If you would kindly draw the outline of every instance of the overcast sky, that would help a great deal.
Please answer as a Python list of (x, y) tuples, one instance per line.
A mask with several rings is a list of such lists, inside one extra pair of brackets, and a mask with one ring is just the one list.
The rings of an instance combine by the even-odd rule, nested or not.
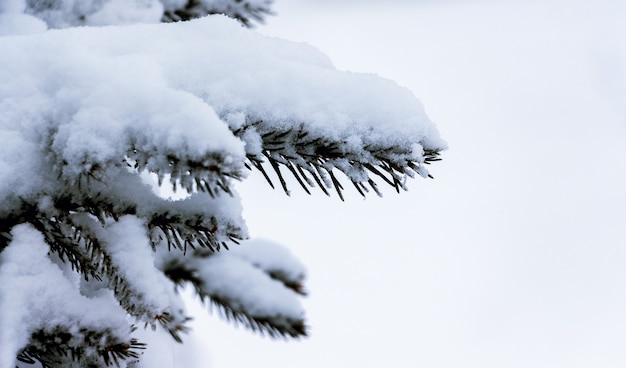
[[(231, 326), (215, 317), (203, 317), (197, 306), (190, 309), (197, 318), (195, 328), (201, 367), (361, 367), (496, 368), (507, 367), (622, 367), (626, 365), (626, 160), (626, 6), (620, 1), (399, 1), (389, 2), (276, 0), (276, 15), (256, 30), (273, 36), (310, 43), (326, 53), (339, 69), (380, 74), (415, 92), (451, 147), (431, 169), (435, 180), (411, 180), (409, 192), (361, 199), (354, 193), (343, 203), (320, 192), (308, 197), (294, 185), (292, 198), (271, 190), (257, 173), (239, 187), (251, 233), (287, 244), (309, 267), (309, 297), (305, 300), (312, 336), (299, 342), (277, 342)], [(176, 367), (187, 358), (180, 355)]]

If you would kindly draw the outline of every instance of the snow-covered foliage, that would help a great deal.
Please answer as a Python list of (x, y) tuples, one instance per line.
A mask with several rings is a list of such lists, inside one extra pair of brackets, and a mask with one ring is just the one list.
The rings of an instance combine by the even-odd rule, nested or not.
[(0, 317), (1, 324), (0, 367), (14, 367), (16, 354), (27, 346), (32, 351), (44, 351), (59, 342), (72, 347), (79, 353), (86, 367), (91, 360), (97, 361), (101, 360), (97, 345), (111, 346), (128, 343), (130, 332), (125, 312), (115, 300), (109, 290), (88, 297), (81, 294), (72, 279), (67, 278), (59, 267), (53, 263), (48, 255), (50, 248), (46, 243), (42, 234), (31, 225), (22, 224), (14, 227), (12, 231), (13, 240), (0, 254), (0, 299), (2, 303)]
[[(184, 6), (193, 17), (218, 10), (224, 13), (268, 7), (269, 1), (135, 1), (5, 0), (0, 9), (0, 153), (0, 368), (14, 368), (16, 358), (23, 363), (38, 361), (49, 367), (116, 365), (136, 366), (142, 344), (131, 337), (135, 325), (163, 326), (179, 342), (188, 317), (175, 288), (190, 283), (202, 299), (217, 307), (227, 318), (268, 334), (298, 337), (306, 334), (304, 312), (297, 297), (304, 294), (305, 269), (285, 248), (270, 241), (243, 241), (248, 235), (233, 181), (244, 178), (255, 167), (271, 182), (266, 166), (272, 167), (286, 192), (288, 188), (280, 168), (287, 168), (307, 192), (309, 187), (335, 188), (340, 197), (343, 189), (338, 170), (364, 195), (378, 178), (401, 190), (408, 175), (429, 176), (425, 166), (446, 146), (411, 92), (376, 76), (336, 71), (325, 56), (309, 46), (264, 37), (221, 15), (179, 23), (82, 27), (46, 31), (47, 27), (157, 21)], [(180, 201), (157, 196), (145, 179), (147, 173), (190, 194)]]
[[(260, 330), (273, 336), (282, 334), (297, 337), (306, 333), (302, 318), (304, 312), (297, 298), (297, 294), (304, 295), (303, 284), (306, 273), (304, 266), (285, 248), (279, 244), (266, 240), (254, 239), (244, 242), (243, 246), (234, 247), (229, 252), (196, 252), (196, 256), (191, 259), (180, 253), (168, 251), (164, 248), (159, 248), (157, 265), (170, 279), (178, 283), (187, 281), (192, 283), (198, 295), (203, 301), (208, 300), (218, 306), (228, 306), (222, 309), (224, 317), (243, 323), (254, 330)], [(178, 275), (186, 275), (180, 280)]]

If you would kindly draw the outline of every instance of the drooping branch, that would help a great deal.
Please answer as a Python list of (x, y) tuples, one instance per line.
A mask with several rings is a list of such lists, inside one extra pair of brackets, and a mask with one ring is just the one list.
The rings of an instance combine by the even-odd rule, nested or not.
[[(106, 245), (103, 226), (93, 214), (75, 209), (57, 217), (48, 218), (42, 213), (34, 212), (30, 220), (31, 225), (41, 233), (51, 252), (57, 255), (60, 261), (69, 263), (72, 269), (83, 276), (85, 283), (99, 283), (114, 291), (115, 297), (130, 315), (151, 324), (159, 323), (165, 327), (176, 340), (180, 340), (179, 333), (186, 331), (185, 323), (190, 319), (179, 313), (169, 313), (165, 305), (160, 308), (149, 303), (153, 298), (148, 291), (139, 289), (133, 285), (134, 278), (127, 276), (119, 267), (120, 261), (115, 259)], [(138, 262), (144, 262), (145, 257), (136, 257)], [(112, 219), (105, 219), (105, 223), (111, 223)], [(11, 241), (13, 237), (7, 234)], [(132, 254), (125, 255), (132, 258)], [(139, 268), (145, 270), (145, 266)]]
[[(296, 293), (305, 294), (301, 282), (295, 283), (280, 281), (278, 275), (263, 270), (249, 261), (230, 253), (209, 254), (202, 253), (189, 253), (184, 256), (164, 252), (159, 266), (170, 279), (178, 285), (191, 284), (201, 300), (216, 310), (221, 317), (233, 323), (239, 323), (254, 331), (267, 334), (272, 337), (299, 337), (307, 335), (303, 313), (295, 299)], [(268, 297), (272, 299), (271, 303), (267, 303)]]
[(210, 308), (214, 308), (220, 316), (227, 321), (236, 324), (240, 324), (254, 332), (262, 334), (266, 334), (273, 338), (285, 337), (298, 338), (307, 336), (307, 328), (303, 318), (293, 318), (285, 316), (257, 316), (251, 315), (240, 309), (233, 306), (233, 301), (228, 299), (217, 296), (211, 296), (197, 292), (203, 302), (208, 301)]
[[(6, 345), (24, 360), (35, 358), (54, 367), (69, 366), (62, 364), (71, 360), (85, 362), (93, 362), (93, 366), (104, 366), (111, 361), (135, 356), (135, 350), (143, 345), (129, 337), (132, 330), (125, 311), (110, 294), (106, 293), (89, 297), (81, 293), (65, 271), (52, 261), (48, 254), (49, 250), (45, 235), (33, 225), (21, 224), (11, 229), (12, 240), (0, 255), (0, 282), (3, 286), (0, 290), (0, 308), (6, 312), (0, 315), (0, 321), (4, 336), (12, 336), (11, 340), (3, 341), (3, 349)], [(85, 310), (90, 310), (95, 313), (85, 315)], [(15, 305), (29, 307), (15, 309)]]

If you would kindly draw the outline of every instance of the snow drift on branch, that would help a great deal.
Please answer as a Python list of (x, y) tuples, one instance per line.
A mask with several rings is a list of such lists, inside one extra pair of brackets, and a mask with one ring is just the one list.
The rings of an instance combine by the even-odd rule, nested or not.
[[(242, 176), (244, 155), (260, 157), (264, 148), (261, 136), (293, 129), (307, 133), (307, 142), (340, 142), (344, 161), (337, 159), (328, 165), (338, 167), (355, 181), (366, 181), (363, 171), (349, 167), (356, 158), (367, 162), (373, 153), (382, 152), (392, 164), (408, 160), (423, 164), (425, 151), (438, 151), (446, 147), (420, 104), (409, 91), (376, 76), (336, 71), (326, 57), (311, 47), (263, 36), (245, 29), (227, 17), (216, 16), (194, 21), (168, 24), (69, 29), (21, 37), (9, 36), (0, 38), (0, 110), (0, 128), (5, 139), (0, 166), (0, 199), (4, 200), (9, 193), (24, 196), (47, 185), (34, 175), (38, 165), (58, 165), (69, 180), (127, 156), (129, 150), (143, 154), (142, 168), (157, 171), (167, 165), (174, 151), (178, 159), (214, 166), (227, 175)], [(50, 163), (33, 162), (34, 154), (43, 145), (52, 145), (54, 153)], [(288, 147), (281, 152), (282, 158), (292, 150), (300, 160), (308, 154)], [(240, 132), (237, 138), (230, 131)]]

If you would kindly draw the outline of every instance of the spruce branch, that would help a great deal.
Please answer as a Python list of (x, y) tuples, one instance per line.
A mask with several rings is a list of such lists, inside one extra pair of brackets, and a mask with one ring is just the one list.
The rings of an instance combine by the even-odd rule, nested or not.
[(274, 270), (263, 270), (273, 279), (279, 281), (286, 287), (291, 290), (300, 295), (304, 296), (308, 295), (308, 294), (301, 278), (294, 278), (289, 275), (283, 271), (278, 269)]
[(196, 216), (183, 220), (179, 214), (168, 212), (154, 215), (148, 223), (148, 227), (153, 249), (155, 249), (162, 241), (166, 241), (169, 250), (174, 248), (186, 253), (189, 247), (190, 249), (203, 248), (212, 251), (219, 251), (223, 248), (228, 250), (229, 246), (228, 243), (231, 242), (236, 244), (245, 237), (243, 230), (234, 224), (219, 221), (214, 217), (208, 217)]
[[(225, 198), (215, 198), (215, 190), (208, 190), (208, 196), (197, 193), (186, 199), (175, 201), (158, 197), (152, 191), (138, 176), (135, 172), (130, 172), (125, 168), (109, 169), (109, 175), (117, 180), (106, 182), (91, 182), (91, 186), (79, 195), (64, 195), (55, 199), (55, 206), (66, 212), (86, 212), (98, 219), (102, 227), (110, 219), (117, 221), (121, 216), (129, 214), (138, 216), (146, 220), (146, 224), (153, 249), (163, 240), (166, 240), (170, 249), (174, 248), (186, 252), (188, 248), (205, 248), (215, 251), (224, 248), (228, 249), (229, 243), (236, 243), (247, 237), (246, 229), (242, 228), (240, 218), (216, 217), (214, 210), (221, 205), (217, 200), (225, 201)], [(134, 195), (126, 195), (128, 187), (135, 187)], [(224, 191), (228, 189), (228, 184), (215, 184)]]
[(102, 255), (98, 248), (88, 240), (84, 242), (81, 229), (75, 227), (69, 222), (55, 218), (49, 219), (41, 217), (37, 217), (30, 223), (45, 236), (46, 242), (50, 247), (51, 252), (56, 253), (63, 262), (69, 262), (73, 270), (82, 275), (87, 282), (91, 278), (101, 281), (103, 275), (111, 277), (107, 269), (103, 266)]
[[(182, 340), (181, 333), (188, 333), (190, 330), (190, 328), (184, 324), (192, 320), (192, 317), (185, 317), (181, 320), (177, 320), (174, 316), (166, 312), (157, 316), (155, 319), (162, 327), (168, 331), (170, 335), (176, 342), (180, 343), (184, 342)], [(145, 327), (149, 326), (147, 322)], [(152, 324), (153, 329), (156, 327)]]
[(284, 192), (289, 196), (289, 190), (281, 167), (285, 167), (307, 194), (310, 194), (309, 188), (317, 186), (328, 196), (328, 190), (333, 187), (342, 201), (344, 188), (334, 171), (336, 170), (344, 174), (353, 184), (358, 193), (365, 197), (369, 191), (364, 184), (368, 184), (377, 195), (382, 195), (376, 183), (375, 177), (398, 191), (407, 189), (405, 184), (407, 177), (414, 177), (416, 173), (421, 176), (432, 177), (423, 166), (440, 160), (438, 150), (424, 149), (421, 162), (415, 161), (413, 153), (396, 146), (383, 146), (365, 143), (361, 149), (350, 149), (346, 141), (339, 138), (317, 137), (306, 131), (304, 125), (282, 130), (271, 129), (262, 121), (258, 120), (234, 130), (234, 134), (243, 139), (251, 131), (256, 133), (262, 141), (262, 148), (260, 152), (248, 152), (247, 158), (250, 163), (247, 167), (259, 170), (273, 189), (274, 185), (264, 165), (269, 164), (276, 176)]
[[(164, 274), (178, 286), (183, 286), (188, 283), (192, 285), (201, 301), (217, 312), (220, 317), (234, 324), (240, 324), (253, 331), (268, 335), (273, 338), (282, 337), (298, 338), (307, 335), (304, 318), (295, 318), (279, 314), (262, 316), (249, 313), (243, 305), (222, 294), (209, 292), (206, 286), (207, 280), (203, 279), (198, 267), (207, 267), (202, 264), (202, 258), (212, 257), (204, 253), (190, 253), (184, 256), (170, 256), (161, 266)], [(307, 295), (300, 280), (292, 280), (288, 275), (278, 272), (270, 272), (263, 270), (268, 277), (279, 281), (293, 292), (302, 295)]]
[[(88, 280), (87, 274), (80, 271), (89, 270), (91, 276), (99, 280), (104, 280), (113, 291), (116, 298), (125, 308), (129, 314), (139, 319), (152, 320), (158, 313), (146, 308), (139, 302), (143, 297), (131, 286), (127, 279), (119, 272), (118, 267), (109, 254), (101, 241), (101, 225), (84, 213), (74, 213), (63, 219), (56, 219), (47, 223), (54, 225), (43, 229), (46, 238), (51, 246), (51, 250), (58, 253), (62, 260), (64, 255), (71, 254), (75, 258), (67, 260), (76, 265), (76, 269), (84, 275), (86, 280)], [(73, 251), (70, 254), (68, 249)]]
[(216, 310), (219, 316), (227, 321), (236, 325), (240, 324), (254, 332), (268, 335), (272, 338), (286, 337), (298, 338), (307, 336), (307, 328), (304, 319), (295, 319), (284, 316), (270, 316), (266, 317), (252, 316), (244, 311), (233, 307), (231, 300), (217, 296), (211, 296), (204, 294), (198, 293), (203, 303), (208, 304), (211, 311)]

